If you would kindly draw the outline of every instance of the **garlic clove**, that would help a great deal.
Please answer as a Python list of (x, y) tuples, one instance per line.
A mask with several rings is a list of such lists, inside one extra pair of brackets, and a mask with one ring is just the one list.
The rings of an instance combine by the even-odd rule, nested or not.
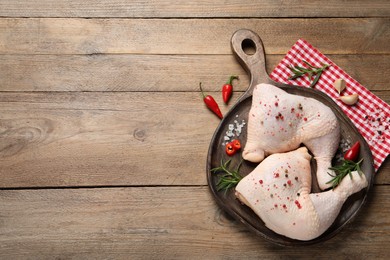
[(355, 93), (355, 94), (350, 95), (342, 96), (339, 98), (342, 102), (348, 105), (353, 105), (358, 102), (359, 95)]
[(346, 84), (344, 80), (342, 79), (336, 79), (333, 84), (335, 89), (337, 90), (339, 94), (346, 88)]

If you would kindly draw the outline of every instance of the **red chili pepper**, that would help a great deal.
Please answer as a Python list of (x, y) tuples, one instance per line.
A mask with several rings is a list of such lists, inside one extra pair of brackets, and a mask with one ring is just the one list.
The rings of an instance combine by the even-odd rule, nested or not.
[(344, 158), (345, 160), (356, 161), (358, 159), (360, 148), (360, 143), (358, 141), (345, 153)]
[(226, 144), (225, 149), (227, 155), (229, 156), (233, 156), (236, 152), (236, 151), (233, 146), (232, 142), (230, 142)]
[(231, 96), (233, 91), (232, 81), (235, 79), (238, 79), (238, 76), (230, 76), (229, 80), (227, 82), (222, 88), (222, 96), (225, 103), (227, 104), (230, 99)]
[(227, 154), (227, 155), (231, 156), (235, 154), (235, 153), (241, 149), (241, 144), (239, 140), (235, 139), (234, 140), (226, 144), (225, 149), (225, 150)]
[(232, 144), (234, 149), (237, 151), (241, 149), (241, 144), (239, 140), (235, 139), (231, 142)]
[(223, 118), (223, 116), (218, 105), (213, 97), (209, 95), (205, 95), (203, 91), (200, 83), (199, 85), (200, 87), (201, 92), (203, 96), (203, 100), (207, 107), (213, 112), (221, 119)]

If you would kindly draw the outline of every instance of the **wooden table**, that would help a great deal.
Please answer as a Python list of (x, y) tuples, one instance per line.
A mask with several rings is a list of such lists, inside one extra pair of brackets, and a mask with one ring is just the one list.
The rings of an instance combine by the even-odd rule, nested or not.
[(204, 107), (198, 87), (199, 83), (222, 104), (220, 88), (231, 74), (239, 75), (231, 105), (221, 105), (224, 114), (248, 86), (248, 76), (231, 54), (230, 37), (236, 29), (246, 28), (257, 32), (264, 41), (269, 73), (299, 38), (306, 39), (358, 81), (389, 104), (390, 100), (390, 4), (389, 0), (325, 1), (203, 1), (199, 4), (191, 1), (108, 1), (86, 0), (30, 1), (0, 0), (0, 259), (97, 259), (179, 259), (299, 258), (308, 257), (358, 259), (383, 259), (390, 256), (390, 164), (388, 159), (380, 168), (367, 204), (357, 218), (332, 239), (306, 248), (282, 247), (270, 243), (248, 231), (243, 225), (229, 217), (216, 205), (207, 185), (205, 168), (209, 142), (219, 120)]

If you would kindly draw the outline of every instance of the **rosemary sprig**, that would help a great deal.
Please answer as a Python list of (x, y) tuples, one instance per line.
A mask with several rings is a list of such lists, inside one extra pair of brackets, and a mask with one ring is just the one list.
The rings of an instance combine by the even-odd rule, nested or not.
[(225, 192), (229, 189), (236, 186), (238, 183), (243, 177), (238, 173), (242, 163), (242, 161), (239, 163), (235, 170), (230, 170), (229, 167), (231, 160), (226, 161), (224, 164), (222, 160), (221, 161), (221, 166), (211, 169), (211, 172), (216, 173), (220, 172), (225, 174), (220, 177), (218, 182), (217, 185), (217, 189), (218, 191), (223, 190), (225, 190)]
[[(308, 67), (309, 68), (298, 66), (294, 66), (290, 65), (289, 68), (293, 73), (294, 74), (287, 79), (292, 80), (305, 75), (306, 74), (308, 75), (309, 81), (312, 81), (310, 85), (310, 87), (314, 87), (317, 83), (320, 77), (324, 70), (330, 66), (331, 65), (327, 64), (321, 63), (322, 67), (316, 67), (312, 65), (308, 62), (304, 60), (302, 60)], [(313, 81), (312, 80), (314, 74), (316, 76), (315, 77)]]
[(343, 160), (342, 164), (338, 166), (328, 168), (335, 171), (335, 175), (333, 175), (329, 173), (328, 174), (333, 177), (330, 181), (327, 182), (327, 184), (332, 184), (333, 189), (337, 187), (345, 176), (349, 175), (352, 180), (352, 171), (357, 171), (361, 176), (362, 172), (360, 166), (360, 165), (363, 160), (362, 158), (360, 161), (356, 162), (349, 160)]

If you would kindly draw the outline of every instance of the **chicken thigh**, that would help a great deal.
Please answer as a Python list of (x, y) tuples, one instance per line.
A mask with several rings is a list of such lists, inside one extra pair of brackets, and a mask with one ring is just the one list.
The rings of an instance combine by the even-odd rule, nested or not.
[(246, 160), (253, 162), (260, 162), (269, 154), (291, 151), (299, 147), (303, 143), (313, 154), (317, 164), (317, 178), (320, 189), (325, 189), (331, 186), (327, 183), (331, 178), (330, 174), (334, 173), (328, 168), (331, 167), (331, 161), (337, 150), (339, 144), (340, 134), (340, 125), (334, 113), (329, 107), (314, 99), (296, 95), (292, 95), (277, 87), (269, 84), (259, 84), (254, 89), (253, 94), (252, 105), (248, 117), (248, 123), (247, 142), (244, 148), (242, 156)]
[(351, 178), (347, 175), (335, 189), (319, 193), (311, 193), (311, 173), (310, 162), (311, 156), (305, 146), (291, 152), (274, 154), (269, 156), (262, 162), (249, 174), (240, 181), (236, 187), (236, 194), (237, 198), (252, 209), (264, 222), (267, 227), (279, 234), (295, 239), (307, 241), (316, 238), (326, 231), (334, 221), (339, 213), (343, 204), (350, 195), (359, 191), (369, 185), (364, 175), (354, 171)]

